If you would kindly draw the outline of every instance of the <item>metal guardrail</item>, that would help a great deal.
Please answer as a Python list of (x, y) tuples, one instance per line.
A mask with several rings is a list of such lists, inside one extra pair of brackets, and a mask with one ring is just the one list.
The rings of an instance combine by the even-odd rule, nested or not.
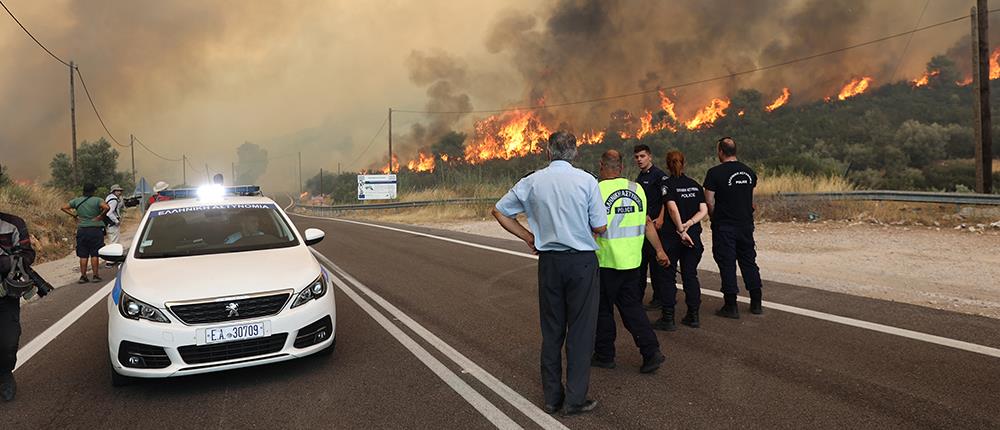
[(870, 190), (867, 191), (829, 192), (817, 193), (783, 193), (776, 195), (778, 197), (796, 199), (854, 200), (884, 201), (955, 204), (978, 205), (1000, 205), (1000, 195), (994, 194), (950, 193), (901, 191)]
[(500, 197), (495, 198), (465, 198), (436, 200), (384, 203), (376, 203), (326, 206), (306, 205), (296, 204), (295, 207), (311, 210), (334, 211), (351, 211), (360, 210), (391, 209), (410, 208), (443, 205), (472, 204), (495, 203)]
[[(773, 197), (800, 200), (857, 200), (932, 203), (978, 205), (1000, 205), (1000, 195), (988, 194), (948, 193), (898, 191), (871, 190), (866, 191), (831, 192), (815, 193), (780, 193)], [(396, 209), (446, 205), (495, 203), (499, 198), (459, 198), (454, 199), (402, 202), (321, 206), (296, 204), (295, 207), (317, 211), (327, 211), (331, 212), (384, 209)]]

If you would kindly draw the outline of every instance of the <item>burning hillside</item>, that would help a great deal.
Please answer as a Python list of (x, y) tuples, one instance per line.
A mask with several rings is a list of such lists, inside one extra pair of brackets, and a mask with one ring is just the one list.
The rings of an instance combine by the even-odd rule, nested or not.
[(501, 159), (508, 160), (515, 157), (520, 157), (541, 152), (543, 147), (539, 145), (554, 131), (539, 120), (537, 110), (521, 111), (514, 111), (491, 116), (475, 123), (475, 131), (472, 137), (472, 141), (465, 149), (465, 160), (473, 164), (492, 159)]
[(868, 90), (873, 81), (872, 77), (864, 76), (866, 77), (855, 78), (843, 86), (838, 95), (838, 99), (842, 101), (855, 96), (862, 94)]
[(786, 104), (791, 96), (790, 88), (785, 87), (782, 91), (782, 94), (769, 105), (765, 107), (765, 111), (771, 112)]

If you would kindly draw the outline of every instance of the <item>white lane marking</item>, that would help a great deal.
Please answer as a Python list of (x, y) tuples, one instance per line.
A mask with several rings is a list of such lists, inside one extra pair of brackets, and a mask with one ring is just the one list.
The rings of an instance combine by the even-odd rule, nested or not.
[(113, 280), (107, 284), (68, 313), (47, 329), (33, 339), (17, 352), (17, 360), (14, 371), (23, 365), (59, 335), (74, 323), (105, 297), (113, 290), (115, 281)]
[[(1000, 358), (1000, 349), (954, 339), (896, 327), (807, 309), (768, 301), (764, 301), (763, 305), (769, 308), (812, 318), (902, 337), (971, 352), (993, 357)], [(354, 224), (416, 235), (420, 236), (497, 252), (529, 258), (537, 259), (536, 255), (462, 241), (455, 239), (402, 229), (357, 221), (332, 218), (310, 217)], [(722, 297), (722, 293), (714, 290), (708, 290), (703, 288), (701, 293), (715, 297)], [(741, 296), (738, 300), (748, 304), (749, 299)]]
[[(768, 308), (828, 321), (850, 326), (922, 341), (985, 355), (1000, 358), (1000, 349), (911, 330), (825, 313), (803, 308), (771, 302), (761, 302)], [(703, 293), (712, 296), (722, 298), (724, 294), (718, 291), (710, 291), (702, 289)], [(738, 302), (749, 303), (750, 299), (739, 295)], [(679, 289), (683, 286), (678, 284)]]
[(333, 221), (356, 224), (364, 226), (375, 227), (392, 231), (420, 236), (444, 241), (453, 243), (511, 255), (532, 258), (537, 260), (537, 256), (521, 252), (463, 241), (440, 236), (391, 227), (350, 220), (305, 215), (294, 213), (292, 215), (301, 217)]
[(313, 253), (329, 267), (380, 306), (418, 335), (462, 368), (463, 372), (471, 375), (524, 414), (544, 429), (556, 429), (569, 430), (563, 424), (542, 410), (471, 360), (459, 352), (390, 303), (317, 251), (313, 249)]
[(442, 380), (499, 429), (523, 429), (519, 425), (468, 384), (410, 337), (351, 289), (345, 283), (335, 276), (331, 276), (332, 281), (349, 297), (408, 350)]

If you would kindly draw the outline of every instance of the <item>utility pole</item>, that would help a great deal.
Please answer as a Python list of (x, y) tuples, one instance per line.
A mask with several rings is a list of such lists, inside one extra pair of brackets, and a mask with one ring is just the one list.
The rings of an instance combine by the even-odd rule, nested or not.
[(136, 172), (134, 154), (134, 135), (130, 133), (130, 151), (131, 159), (132, 177), (133, 185), (137, 184), (136, 183)]
[(319, 175), (319, 189), (318, 194), (322, 195), (323, 193), (323, 170), (324, 169), (320, 168)]
[(182, 181), (184, 185), (187, 185), (186, 176), (186, 169), (187, 163), (186, 158), (186, 154), (182, 154)]
[(989, 49), (988, 30), (988, 11), (987, 0), (977, 0), (977, 6), (971, 9), (973, 69), (974, 119), (975, 162), (976, 168), (975, 188), (977, 193), (992, 193), (992, 146), (990, 92)]
[(299, 192), (300, 196), (301, 196), (303, 192), (302, 171), (301, 156), (301, 152), (298, 152), (298, 178)]
[(338, 162), (338, 168), (337, 173), (338, 171), (338, 176), (341, 175), (341, 164), (342, 163)]
[(72, 139), (72, 155), (73, 175), (74, 181), (78, 181), (77, 154), (77, 139), (75, 111), (75, 81), (74, 76), (75, 68), (75, 64), (72, 60), (69, 67), (70, 75), (70, 105), (71, 117)]
[(212, 182), (210, 175), (209, 168), (206, 162), (205, 165), (205, 170), (207, 183), (211, 184)]
[(388, 173), (391, 174), (393, 173), (393, 167), (392, 136), (392, 108), (388, 108), (388, 142), (389, 152)]
[(235, 162), (231, 162), (232, 178), (231, 180), (233, 185), (237, 185), (236, 181), (237, 179), (235, 167)]

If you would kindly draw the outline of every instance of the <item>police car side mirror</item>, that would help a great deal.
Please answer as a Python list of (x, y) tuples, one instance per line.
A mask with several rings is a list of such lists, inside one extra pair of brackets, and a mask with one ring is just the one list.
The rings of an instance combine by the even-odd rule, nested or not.
[(118, 263), (124, 262), (126, 258), (126, 254), (124, 246), (121, 244), (109, 244), (99, 249), (98, 253), (101, 258), (107, 261)]
[(304, 233), (305, 245), (310, 246), (315, 245), (323, 240), (326, 234), (321, 230), (314, 228), (307, 228)]

